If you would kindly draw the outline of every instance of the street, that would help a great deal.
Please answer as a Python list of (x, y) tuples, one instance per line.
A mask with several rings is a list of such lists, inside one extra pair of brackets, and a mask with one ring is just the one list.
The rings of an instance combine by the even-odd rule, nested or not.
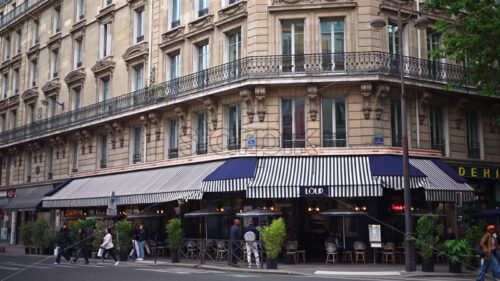
[(270, 280), (283, 281), (292, 279), (297, 280), (325, 280), (325, 279), (342, 281), (363, 280), (373, 281), (410, 280), (434, 280), (438, 281), (443, 280), (469, 280), (471, 279), (431, 278), (415, 278), (388, 276), (373, 277), (339, 276), (320, 276), (316, 275), (306, 276), (281, 275), (259, 274), (244, 272), (228, 272), (196, 269), (159, 265), (150, 265), (127, 262), (122, 263), (118, 266), (114, 266), (108, 259), (104, 265), (97, 265), (95, 260), (86, 266), (81, 259), (77, 264), (72, 264), (62, 261), (60, 265), (55, 265), (53, 257), (24, 256), (8, 255), (0, 255), (0, 281), (41, 281), (45, 280), (56, 281), (78, 281), (115, 280), (125, 281), (140, 280), (156, 281), (157, 280), (177, 280), (181, 281), (186, 280), (190, 281), (194, 280), (213, 281), (238, 280), (242, 278), (252, 278), (260, 280)]

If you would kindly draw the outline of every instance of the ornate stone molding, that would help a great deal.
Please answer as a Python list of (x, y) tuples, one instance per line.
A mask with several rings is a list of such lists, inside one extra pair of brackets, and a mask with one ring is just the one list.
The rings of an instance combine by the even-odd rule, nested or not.
[[(418, 99), (419, 105), (419, 121), (420, 125), (423, 125), (425, 118), (425, 113), (426, 111), (424, 110), (425, 108), (429, 103), (429, 101), (432, 96), (428, 91), (424, 92), (419, 100)], [(417, 96), (418, 98), (418, 95)]]
[(19, 66), (20, 66), (20, 65), (22, 61), (22, 54), (20, 53), (16, 55), (12, 57), (12, 58), (10, 62), (10, 66), (11, 68), (15, 68)]
[(60, 48), (62, 39), (61, 32), (59, 32), (51, 36), (47, 42), (47, 46), (49, 47), (49, 50), (53, 50), (58, 49)]
[(377, 91), (375, 96), (375, 100), (374, 104), (375, 108), (375, 116), (376, 120), (381, 120), (383, 109), (384, 102), (388, 95), (389, 90), (389, 86), (386, 84), (381, 84), (377, 86)]
[(82, 132), (83, 138), (85, 142), (88, 149), (89, 153), (92, 153), (93, 141), (93, 137), (92, 133), (87, 130), (82, 130)]
[(123, 60), (128, 64), (135, 61), (141, 60), (146, 61), (148, 56), (149, 49), (148, 47), (148, 43), (144, 41), (139, 44), (134, 45), (130, 47), (126, 50), (122, 56)]
[(460, 129), (465, 114), (465, 110), (466, 106), (469, 102), (469, 100), (465, 98), (460, 98), (457, 103), (455, 110), (456, 118), (455, 123), (456, 121), (456, 129)]
[(219, 21), (215, 23), (218, 27), (220, 25), (242, 17), (246, 17), (247, 13), (247, 1), (240, 1), (236, 3), (223, 8), (218, 11), (218, 13)]
[(38, 43), (30, 47), (27, 53), (27, 57), (31, 60), (34, 58), (38, 58), (39, 49), (40, 47), (40, 43)]
[(99, 13), (96, 16), (97, 21), (101, 24), (104, 23), (108, 22), (113, 20), (115, 11), (115, 5), (114, 3), (107, 6), (100, 10), (99, 9)]
[(139, 118), (139, 123), (140, 121), (141, 125), (145, 127), (146, 137), (146, 142), (150, 142), (151, 140), (151, 123), (148, 117), (149, 116), (143, 115), (142, 114)]
[(56, 158), (59, 159), (59, 155), (62, 154), (62, 158), (65, 158), (65, 143), (64, 139), (60, 136), (57, 136), (55, 139), (55, 146), (57, 147), (56, 152)]
[(266, 109), (265, 100), (266, 94), (266, 90), (265, 86), (258, 86), (254, 89), (257, 108), (257, 112), (259, 119), (260, 122), (263, 122), (265, 119)]
[(75, 23), (69, 31), (70, 32), (72, 37), (74, 38), (78, 38), (82, 37), (85, 33), (86, 27), (86, 18)]
[(364, 118), (369, 120), (371, 111), (372, 106), (371, 105), (372, 85), (371, 83), (362, 83), (361, 86), (361, 94), (363, 98), (363, 105), (362, 107)]
[(114, 124), (107, 124), (106, 123), (105, 128), (107, 132), (110, 136), (112, 146), (112, 150), (116, 148), (116, 139), (118, 138), (120, 145), (122, 149), (124, 145), (124, 139), (123, 128), (121, 124), (117, 122), (112, 123)]
[(188, 38), (209, 30), (213, 28), (214, 28), (214, 26), (213, 22), (214, 16), (210, 14), (203, 17), (197, 19), (193, 21), (188, 24), (189, 29), (189, 33), (185, 36), (188, 37)]
[(93, 72), (95, 77), (106, 75), (111, 77), (113, 73), (115, 66), (116, 62), (112, 61), (112, 57), (107, 57), (100, 60), (96, 61), (95, 65), (91, 67), (91, 71)]
[(153, 125), (155, 126), (155, 133), (156, 141), (159, 141), (161, 137), (161, 123), (162, 125), (161, 119), (161, 115), (154, 112), (148, 115), (148, 117), (152, 124)]
[(308, 85), (307, 89), (308, 95), (309, 105), (309, 109), (310, 117), (312, 121), (316, 121), (318, 112), (319, 110), (318, 100), (317, 87), (316, 85)]
[(179, 42), (183, 41), (184, 39), (185, 26), (180, 26), (166, 32), (162, 34), (162, 43), (158, 46), (161, 48), (165, 48)]
[(8, 106), (10, 107), (17, 106), (19, 104), (20, 98), (19, 100), (20, 95), (18, 94), (14, 95), (13, 95), (8, 98)]
[(210, 115), (210, 120), (212, 124), (213, 130), (217, 130), (218, 118), (218, 103), (216, 98), (212, 97), (209, 97), (204, 100), (204, 104), (207, 110), (209, 111)]
[(8, 107), (8, 99), (4, 99), (0, 100), (0, 109), (3, 109)]
[(240, 97), (243, 98), (247, 108), (247, 116), (249, 120), (250, 123), (253, 123), (254, 119), (254, 101), (255, 97), (250, 89), (246, 88), (242, 88), (244, 89), (240, 89)]
[(187, 131), (187, 124), (186, 120), (187, 112), (186, 108), (185, 108), (181, 106), (176, 106), (174, 110), (175, 115), (176, 115), (179, 120), (180, 128), (183, 135), (186, 135)]
[(142, 7), (146, 5), (147, 1), (145, 0), (127, 0), (127, 2), (131, 9), (135, 9), (134, 10), (140, 7)]
[(25, 90), (21, 95), (21, 97), (24, 102), (24, 103), (28, 103), (33, 102), (37, 100), (39, 95), (39, 92), (37, 88), (32, 88)]
[(46, 98), (56, 95), (58, 95), (59, 92), (61, 87), (61, 83), (59, 82), (59, 78), (55, 78), (55, 79), (47, 81), (45, 84), (41, 89), (44, 94)]
[(84, 70), (84, 69), (81, 68), (70, 71), (66, 76), (65, 75), (64, 81), (68, 86), (69, 87), (80, 84), (82, 87), (85, 80), (86, 74)]

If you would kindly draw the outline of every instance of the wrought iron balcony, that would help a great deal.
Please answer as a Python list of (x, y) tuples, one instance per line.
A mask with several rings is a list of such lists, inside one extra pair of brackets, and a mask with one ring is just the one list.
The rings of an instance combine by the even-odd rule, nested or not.
[(472, 159), (479, 159), (480, 157), (480, 143), (478, 142), (469, 142), (468, 145), (468, 157)]
[(445, 155), (446, 155), (446, 151), (445, 148), (446, 148), (445, 144), (445, 140), (443, 139), (431, 139), (431, 148), (432, 150), (436, 150), (441, 151), (442, 154)]
[(37, 7), (41, 6), (41, 4), (46, 2), (50, 2), (52, 0), (27, 0), (17, 6), (12, 10), (4, 15), (5, 16), (0, 17), (0, 29), (2, 29), (17, 19), (20, 18), (30, 11)]
[(403, 144), (402, 135), (398, 134), (393, 134), (392, 137), (392, 146), (395, 147), (403, 147)]
[(228, 150), (236, 150), (241, 148), (241, 142), (240, 138), (236, 137), (229, 137), (228, 140)]
[(207, 143), (197, 143), (196, 149), (196, 153), (199, 155), (200, 154), (207, 154), (208, 150), (207, 147)]
[(173, 148), (169, 149), (168, 154), (169, 152), (169, 159), (178, 158), (178, 149), (176, 148)]
[[(340, 76), (370, 75), (377, 74), (399, 77), (398, 57), (387, 53), (377, 52), (364, 52), (360, 53), (324, 54), (311, 54), (296, 56), (258, 56), (248, 57), (155, 85), (105, 101), (67, 112), (4, 132), (0, 136), (0, 146), (16, 141), (21, 141), (28, 138), (70, 128), (70, 127), (112, 116), (152, 105), (207, 89), (234, 82), (255, 78), (271, 78), (318, 77), (331, 75)], [(461, 79), (464, 74), (464, 68), (460, 66), (433, 62), (433, 66), (438, 64), (437, 73), (429, 70), (430, 61), (408, 57), (404, 57), (404, 73), (406, 77), (434, 82), (434, 81), (445, 82)], [(107, 110), (102, 110), (104, 106)]]
[(345, 132), (333, 133), (325, 133), (327, 132), (323, 133), (323, 147), (346, 147), (346, 134)]
[(295, 134), (283, 133), (282, 136), (282, 148), (304, 148), (305, 146), (305, 134), (303, 133), (299, 134)]

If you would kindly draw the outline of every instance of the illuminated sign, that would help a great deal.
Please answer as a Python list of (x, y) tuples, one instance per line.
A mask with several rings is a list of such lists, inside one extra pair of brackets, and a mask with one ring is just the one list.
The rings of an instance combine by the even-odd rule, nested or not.
[(500, 179), (500, 167), (496, 167), (474, 166), (458, 165), (452, 164), (447, 164), (456, 171), (460, 176), (468, 178), (472, 178), (491, 179), (495, 180), (496, 179)]

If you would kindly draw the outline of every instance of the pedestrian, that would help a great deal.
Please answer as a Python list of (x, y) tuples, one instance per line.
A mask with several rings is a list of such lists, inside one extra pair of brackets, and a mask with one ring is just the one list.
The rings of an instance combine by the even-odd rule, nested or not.
[(105, 235), (103, 239), (103, 242), (100, 246), (101, 249), (104, 249), (102, 254), (101, 257), (101, 261), (97, 264), (104, 264), (104, 257), (108, 254), (113, 258), (115, 262), (115, 266), (119, 266), (119, 262), (114, 254), (114, 246), (112, 240), (111, 230), (107, 227), (105, 230)]
[(483, 281), (488, 270), (491, 266), (495, 278), (500, 278), (500, 244), (497, 243), (497, 236), (495, 226), (489, 224), (486, 234), (482, 238), (480, 242), (480, 246), (484, 253), (482, 264), (477, 277), (477, 281)]
[(248, 222), (248, 226), (244, 229), (245, 235), (246, 247), (247, 255), (248, 267), (251, 268), (252, 264), (252, 258), (251, 256), (253, 252), (256, 262), (257, 269), (258, 268), (260, 268), (260, 260), (258, 246), (259, 235), (258, 231), (254, 225), (252, 220), (251, 218)]
[(68, 246), (69, 246), (70, 242), (69, 232), (66, 225), (63, 225), (60, 230), (59, 235), (58, 233), (58, 238), (56, 246), (57, 252), (56, 260), (54, 264), (60, 264), (61, 256), (65, 256), (63, 257), (69, 262), (71, 261), (70, 256), (67, 250)]
[(132, 244), (133, 248), (130, 253), (129, 256), (134, 259), (134, 254), (138, 259), (139, 255), (139, 251), (138, 248), (139, 248), (138, 244), (139, 234), (139, 224), (138, 226), (137, 224), (132, 233)]
[(79, 257), (83, 257), (85, 261), (85, 264), (89, 264), (89, 260), (88, 259), (89, 255), (88, 248), (88, 237), (86, 232), (85, 229), (81, 228), (79, 230), (79, 243), (78, 241), (79, 250), (77, 254), (73, 260), (72, 259), (72, 263), (76, 263)]
[(147, 240), (147, 238), (145, 230), (144, 225), (140, 225), (139, 228), (138, 236), (139, 248), (138, 258), (137, 261), (143, 261), (144, 259), (144, 252), (145, 244)]
[(231, 226), (230, 231), (230, 242), (232, 252), (231, 253), (231, 266), (236, 267), (240, 267), (236, 264), (238, 263), (238, 259), (241, 254), (241, 248), (240, 243), (241, 237), (240, 220), (235, 218), (233, 226)]

